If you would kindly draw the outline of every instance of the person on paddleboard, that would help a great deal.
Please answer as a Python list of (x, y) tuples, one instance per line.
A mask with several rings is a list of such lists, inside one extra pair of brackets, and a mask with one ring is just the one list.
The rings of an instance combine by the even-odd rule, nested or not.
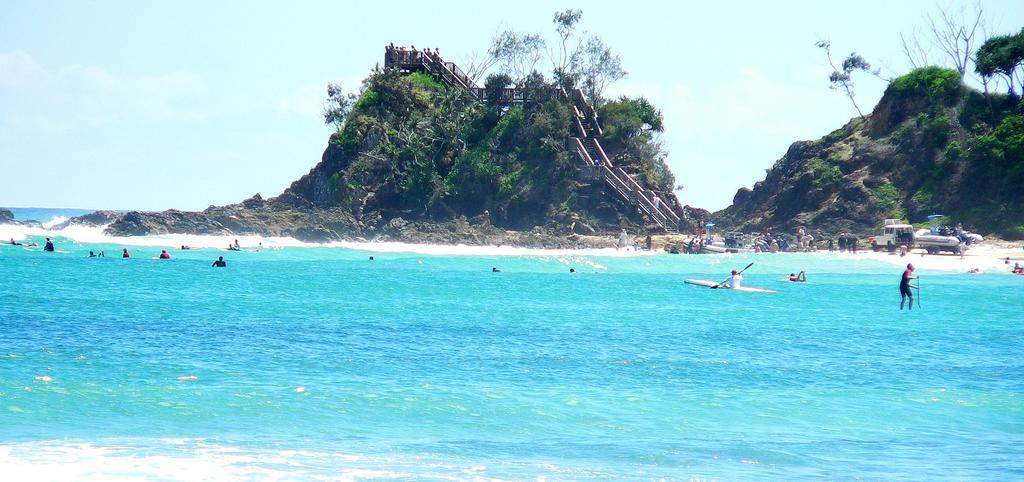
[(741, 274), (735, 270), (732, 270), (730, 277), (722, 285), (726, 287), (732, 289), (741, 287), (742, 282), (743, 278)]
[(910, 280), (916, 278), (913, 276), (914, 268), (912, 264), (908, 264), (907, 267), (902, 276), (900, 286), (901, 301), (900, 308), (902, 311), (905, 301), (909, 298), (908, 310), (912, 310), (913, 302), (913, 295), (911, 290), (914, 286), (910, 284)]

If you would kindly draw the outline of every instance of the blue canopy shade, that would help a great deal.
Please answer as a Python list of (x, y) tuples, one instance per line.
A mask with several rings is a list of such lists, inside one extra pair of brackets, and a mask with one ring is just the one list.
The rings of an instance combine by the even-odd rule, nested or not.
[(938, 214), (932, 214), (927, 216), (927, 218), (930, 220), (936, 219), (944, 217), (944, 215)]

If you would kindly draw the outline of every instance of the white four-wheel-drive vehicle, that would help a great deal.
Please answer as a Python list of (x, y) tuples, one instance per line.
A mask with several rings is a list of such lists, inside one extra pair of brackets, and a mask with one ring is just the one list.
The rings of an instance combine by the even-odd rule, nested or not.
[(869, 238), (873, 249), (877, 251), (884, 249), (894, 251), (900, 246), (905, 246), (909, 249), (916, 248), (924, 249), (931, 254), (942, 252), (962, 253), (966, 246), (957, 236), (946, 235), (937, 229), (915, 231), (913, 226), (894, 219), (885, 219), (882, 235)]
[(895, 251), (900, 246), (906, 246), (908, 250), (914, 246), (914, 227), (909, 224), (901, 223), (900, 220), (892, 219), (887, 219), (884, 221), (883, 232), (881, 235), (870, 237), (869, 240), (873, 250), (878, 251), (885, 248), (889, 251)]

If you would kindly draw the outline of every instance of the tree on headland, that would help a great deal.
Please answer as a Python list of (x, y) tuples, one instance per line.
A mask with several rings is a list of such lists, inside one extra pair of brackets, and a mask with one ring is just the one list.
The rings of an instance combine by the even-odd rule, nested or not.
[(612, 52), (604, 43), (602, 39), (596, 35), (588, 37), (577, 50), (573, 53), (570, 64), (570, 72), (579, 83), (581, 88), (592, 105), (599, 105), (603, 100), (603, 92), (614, 82), (626, 77), (627, 72), (622, 69), (620, 57)]
[[(932, 45), (938, 48), (951, 63), (950, 66), (956, 70), (963, 79), (968, 72), (977, 33), (985, 27), (984, 13), (980, 1), (970, 13), (964, 6), (957, 13), (940, 7), (937, 16), (926, 15), (925, 19), (928, 25), (928, 35)], [(925, 67), (933, 64), (929, 60), (928, 49), (923, 47), (916, 31), (908, 37), (900, 34), (903, 52), (913, 68)]]
[(486, 57), (470, 56), (467, 72), (469, 76), (475, 80), (485, 76), (492, 68), (497, 67), (499, 73), (508, 75), (515, 85), (520, 85), (534, 72), (539, 61), (546, 55), (552, 67), (551, 76), (557, 86), (568, 89), (579, 87), (592, 105), (599, 105), (606, 100), (602, 97), (609, 86), (627, 75), (619, 55), (614, 53), (598, 35), (577, 31), (582, 17), (582, 10), (567, 9), (554, 14), (553, 21), (558, 39), (552, 49), (540, 34), (519, 32), (509, 28), (498, 31), (491, 40)]
[(1007, 79), (1010, 96), (1016, 95), (1015, 88), (1015, 77), (1018, 69), (1024, 61), (1024, 28), (1019, 33), (1012, 35), (1000, 35), (989, 38), (979, 47), (975, 56), (976, 72), (986, 80), (998, 74), (1003, 76)]
[(327, 98), (325, 102), (323, 115), (325, 123), (332, 125), (340, 132), (346, 119), (351, 111), (356, 98), (354, 94), (346, 94), (341, 84), (329, 83), (327, 86)]
[(557, 55), (549, 52), (549, 57), (552, 62), (552, 70), (557, 74), (566, 72), (570, 62), (572, 53), (579, 48), (579, 44), (574, 48), (570, 49), (569, 42), (574, 36), (576, 26), (582, 18), (582, 10), (574, 9), (569, 9), (554, 13), (553, 22), (560, 39)]
[(490, 57), (499, 64), (501, 73), (508, 75), (517, 82), (524, 79), (533, 72), (537, 64), (544, 55), (545, 42), (541, 35), (522, 33), (507, 29), (498, 33), (492, 40), (488, 53)]
[(829, 76), (830, 88), (834, 90), (842, 90), (849, 99), (860, 117), (864, 119), (864, 115), (856, 102), (852, 74), (857, 71), (862, 71), (881, 78), (878, 70), (872, 70), (870, 64), (861, 56), (854, 52), (850, 54), (847, 58), (843, 60), (841, 67), (837, 67), (831, 55), (831, 45), (829, 41), (821, 40), (814, 45), (824, 50), (826, 55), (827, 60), (833, 71)]

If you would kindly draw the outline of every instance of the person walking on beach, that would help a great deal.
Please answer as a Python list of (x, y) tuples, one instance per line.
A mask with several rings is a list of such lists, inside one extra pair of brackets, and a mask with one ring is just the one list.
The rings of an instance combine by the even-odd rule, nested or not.
[(910, 284), (910, 280), (917, 278), (913, 276), (914, 268), (912, 264), (908, 264), (906, 269), (903, 274), (901, 279), (900, 288), (901, 299), (900, 310), (902, 310), (906, 301), (909, 298), (908, 310), (912, 310), (913, 302), (913, 296), (911, 288), (916, 288), (916, 286)]
[(226, 263), (223, 258), (223, 256), (219, 256), (218, 259), (213, 262), (212, 267), (226, 267)]

